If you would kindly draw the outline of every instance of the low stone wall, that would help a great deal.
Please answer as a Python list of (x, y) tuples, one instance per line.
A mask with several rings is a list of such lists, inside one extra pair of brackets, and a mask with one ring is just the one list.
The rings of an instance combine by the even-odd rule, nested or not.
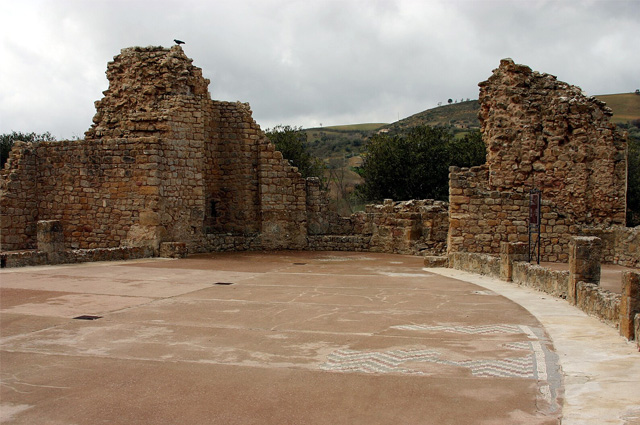
[[(241, 235), (229, 234), (206, 234), (205, 245), (199, 248), (198, 252), (211, 252), (234, 251), (254, 251), (262, 249), (261, 239), (259, 234)], [(190, 254), (196, 252), (189, 252)]]
[(594, 316), (615, 327), (619, 327), (620, 315), (620, 295), (603, 289), (598, 284), (582, 282), (577, 283), (576, 292), (576, 306), (586, 313), (590, 315)]
[(498, 278), (500, 277), (500, 258), (486, 254), (471, 253), (465, 252), (457, 252), (449, 254), (449, 267), (460, 270), (462, 270)]
[[(441, 255), (445, 253), (449, 223), (448, 216), (448, 204), (442, 201), (430, 200), (414, 200), (398, 202), (388, 199), (383, 204), (367, 205), (365, 211), (356, 213), (348, 217), (340, 217), (324, 208), (309, 214), (310, 230), (308, 239), (308, 250), (358, 251), (364, 251), (419, 255)], [(324, 217), (324, 221), (317, 218)]]
[(318, 236), (310, 236), (308, 239), (308, 246), (310, 250), (317, 251), (353, 251), (358, 252), (365, 251), (369, 251), (371, 236), (361, 235), (352, 235), (348, 236), (338, 235), (320, 235)]
[(520, 261), (513, 263), (513, 268), (512, 281), (518, 285), (533, 288), (550, 294), (557, 297), (567, 299), (567, 290), (569, 282), (569, 271), (564, 271), (552, 270), (548, 268)]
[(446, 252), (446, 243), (449, 225), (448, 214), (448, 204), (442, 201), (428, 200), (415, 200), (400, 202), (394, 202), (388, 198), (382, 205), (368, 205), (365, 211), (371, 219), (372, 234), (369, 250), (373, 252), (380, 252), (406, 254), (431, 255), (438, 255)]
[(503, 243), (500, 257), (491, 256), (486, 254), (459, 252), (449, 254), (449, 267), (494, 277), (538, 290), (566, 300), (588, 314), (597, 317), (606, 323), (619, 329), (621, 335), (629, 339), (639, 339), (638, 326), (640, 311), (640, 272), (624, 272), (622, 278), (622, 294), (613, 293), (599, 286), (600, 274), (600, 266), (599, 262), (601, 242), (598, 238), (581, 236), (571, 239), (570, 262), (571, 266), (569, 271), (559, 271), (518, 260), (522, 255), (523, 243)]
[(116, 248), (105, 248), (69, 250), (57, 252), (55, 256), (48, 255), (46, 252), (34, 250), (16, 251), (11, 251), (0, 254), (0, 264), (4, 267), (19, 267), (45, 265), (103, 261), (116, 261), (136, 259), (153, 257), (154, 253), (153, 249), (146, 247), (120, 247)]
[(604, 263), (622, 265), (620, 266), (640, 268), (640, 226), (633, 228), (617, 226), (605, 229), (595, 228), (581, 228), (580, 235), (599, 237), (602, 241), (602, 256), (601, 261)]
[(5, 268), (33, 266), (49, 264), (47, 254), (43, 252), (34, 250), (22, 250), (18, 251), (0, 252), (0, 267)]

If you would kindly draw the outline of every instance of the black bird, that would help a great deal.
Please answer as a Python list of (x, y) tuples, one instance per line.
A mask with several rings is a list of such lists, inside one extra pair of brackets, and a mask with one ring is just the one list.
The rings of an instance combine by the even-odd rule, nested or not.
[(185, 42), (177, 39), (174, 39), (174, 42), (178, 45), (185, 44)]

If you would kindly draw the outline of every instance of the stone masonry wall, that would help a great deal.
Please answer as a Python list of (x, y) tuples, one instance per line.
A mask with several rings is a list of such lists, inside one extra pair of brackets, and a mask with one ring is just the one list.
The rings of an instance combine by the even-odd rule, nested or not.
[[(489, 170), (488, 165), (465, 168), (452, 167), (450, 174), (450, 188), (448, 249), (450, 253), (457, 252), (483, 253), (496, 255), (500, 254), (500, 243), (505, 242), (528, 242), (528, 225), (529, 195), (520, 191), (502, 191), (492, 190), (488, 183)], [(543, 199), (541, 207), (541, 261), (568, 262), (568, 245), (572, 235), (578, 234), (579, 226), (569, 217), (561, 213), (551, 201)]]
[(38, 214), (38, 207), (36, 182), (37, 178), (37, 157), (34, 145), (22, 142), (16, 142), (10, 154), (4, 169), (0, 170), (0, 251), (27, 249), (36, 245), (36, 225)]
[(585, 227), (580, 230), (580, 234), (586, 236), (594, 236), (602, 239), (602, 263), (615, 264), (627, 267), (633, 267), (640, 268), (640, 226), (633, 228), (615, 226), (605, 229), (589, 227)]
[(579, 88), (559, 81), (551, 75), (534, 72), (527, 66), (515, 64), (511, 59), (504, 59), (488, 80), (479, 84), (481, 108), (479, 114), (484, 141), (487, 147), (487, 162), (489, 169), (489, 184), (492, 189), (502, 191), (530, 190), (533, 186), (541, 190), (543, 198), (552, 202), (558, 211), (579, 223), (597, 225), (624, 224), (626, 203), (626, 136), (618, 132), (609, 120), (612, 112), (604, 103), (592, 97), (585, 97)]
[[(309, 236), (309, 249), (320, 250), (348, 250), (436, 256), (445, 254), (448, 225), (448, 210), (446, 202), (431, 200), (416, 200), (397, 202), (385, 200), (384, 204), (367, 205), (365, 211), (353, 214), (349, 217), (341, 217), (325, 213), (326, 204), (318, 202), (315, 210), (309, 213), (311, 223), (316, 223), (309, 228), (322, 230)], [(314, 217), (320, 217), (325, 219), (314, 222)], [(316, 193), (317, 198), (310, 199), (321, 199)]]
[[(609, 121), (612, 112), (601, 101), (583, 96), (579, 88), (558, 81), (553, 76), (534, 72), (526, 66), (515, 64), (506, 58), (487, 81), (480, 83), (480, 118), (484, 142), (487, 147), (487, 164), (469, 169), (452, 167), (450, 171), (450, 226), (448, 240), (448, 253), (465, 252), (499, 255), (501, 242), (528, 242), (529, 190), (535, 187), (541, 191), (541, 260), (567, 262), (570, 237), (580, 234), (582, 228), (588, 226), (600, 229), (616, 224), (624, 225), (626, 201), (626, 140)], [(620, 258), (620, 263), (629, 264), (634, 262), (617, 251), (609, 257)], [(611, 244), (614, 251), (619, 249), (622, 243)]]
[(70, 248), (109, 248), (121, 246), (150, 246), (156, 251), (162, 242), (184, 242), (190, 252), (221, 249), (231, 246), (263, 246), (267, 248), (301, 248), (307, 245), (305, 181), (270, 143), (253, 119), (248, 104), (212, 101), (208, 92), (208, 81), (178, 45), (169, 49), (155, 47), (123, 49), (106, 68), (110, 87), (96, 104), (96, 115), (84, 141), (42, 142), (31, 145), (17, 144), (7, 165), (0, 175), (0, 205), (2, 209), (0, 221), (0, 247), (2, 251), (35, 248), (35, 228), (37, 220), (59, 220), (63, 226), (66, 245)]

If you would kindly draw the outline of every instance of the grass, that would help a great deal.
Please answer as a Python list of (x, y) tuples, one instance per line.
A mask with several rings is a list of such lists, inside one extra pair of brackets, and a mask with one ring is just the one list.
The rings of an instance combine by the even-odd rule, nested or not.
[(604, 102), (611, 108), (614, 114), (611, 121), (615, 123), (625, 123), (629, 121), (640, 119), (640, 95), (633, 93), (622, 93), (624, 94), (596, 95), (595, 97)]

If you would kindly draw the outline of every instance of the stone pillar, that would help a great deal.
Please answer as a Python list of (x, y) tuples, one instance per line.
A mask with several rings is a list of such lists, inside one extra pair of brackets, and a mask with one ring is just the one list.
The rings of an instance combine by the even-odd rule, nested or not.
[(569, 280), (569, 285), (567, 293), (567, 300), (575, 306), (577, 298), (577, 284), (581, 281), (594, 284), (599, 285), (600, 281), (600, 263), (602, 247), (601, 239), (596, 237), (577, 236), (572, 238), (569, 244), (569, 267), (570, 271)]
[(635, 329), (634, 320), (637, 314), (640, 314), (640, 272), (623, 272), (622, 281), (622, 290), (620, 304), (620, 319), (619, 328), (620, 334), (630, 340), (634, 339), (638, 340), (640, 336), (635, 334)]
[(61, 222), (57, 220), (42, 220), (37, 222), (37, 250), (43, 252), (47, 255), (49, 263), (54, 263), (59, 262), (63, 255), (65, 250), (64, 236), (63, 229)]
[(512, 281), (513, 261), (526, 261), (527, 258), (528, 244), (521, 242), (511, 243), (513, 242), (502, 242), (500, 246), (500, 279), (508, 282)]

